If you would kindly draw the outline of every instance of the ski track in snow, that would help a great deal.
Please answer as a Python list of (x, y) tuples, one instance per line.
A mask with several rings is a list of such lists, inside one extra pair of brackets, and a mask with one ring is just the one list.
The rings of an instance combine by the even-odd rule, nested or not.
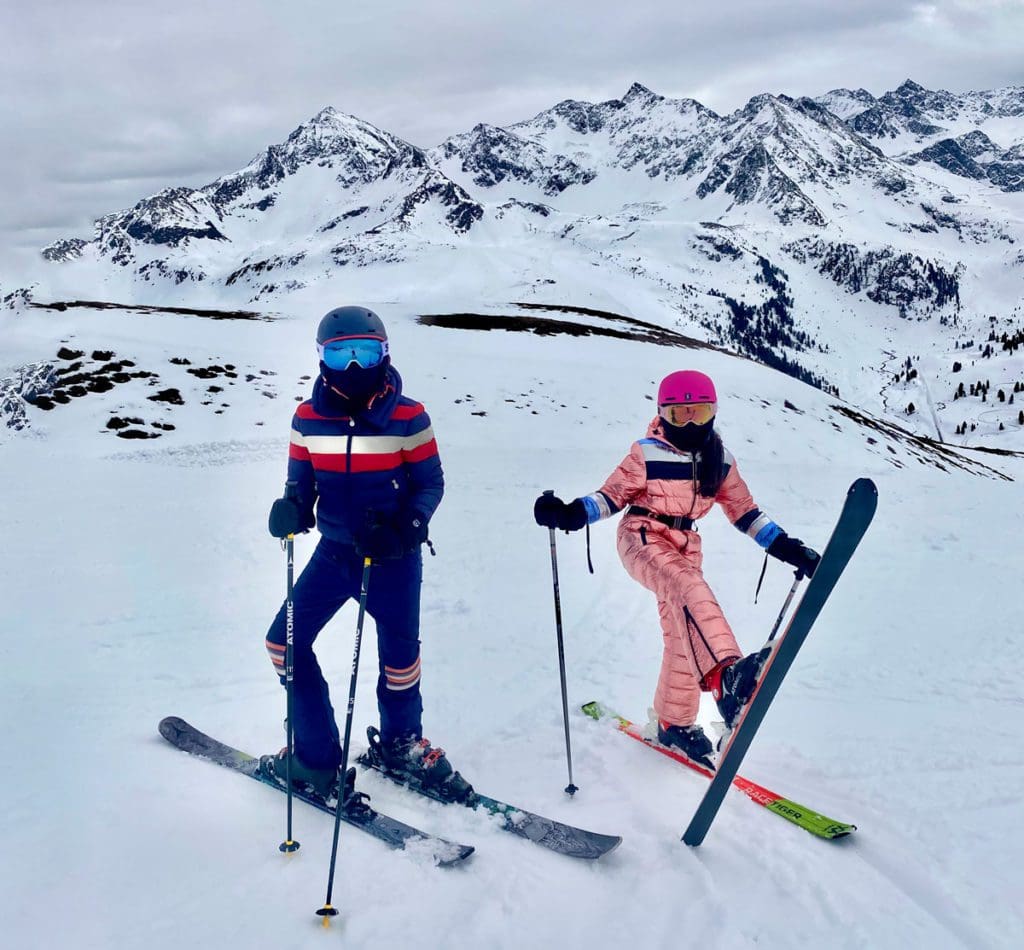
[[(357, 781), (383, 812), (478, 850), (463, 868), (437, 870), (424, 854), (395, 852), (343, 826), (331, 937), (353, 947), (674, 948), (690, 937), (721, 947), (1018, 947), (1024, 940), (1021, 880), (1024, 705), (1012, 663), (1024, 618), (1012, 542), (1024, 526), (1017, 484), (913, 463), (912, 449), (866, 431), (828, 409), (834, 399), (748, 361), (619, 341), (446, 331), (414, 324), (415, 307), (382, 306), (407, 390), (428, 405), (440, 445), (449, 488), (431, 530), (439, 556), (426, 556), (422, 625), (426, 733), (481, 790), (560, 820), (625, 837), (618, 851), (593, 864), (563, 858), (502, 832), (484, 816), (427, 802), (364, 772)], [(172, 750), (155, 732), (160, 717), (179, 714), (210, 734), (254, 754), (281, 747), (284, 703), (262, 641), (284, 590), (284, 559), (265, 529), (268, 504), (282, 489), (293, 380), (315, 367), (309, 344), (314, 318), (230, 330), (165, 319), (151, 338), (125, 317), (105, 314), (81, 333), (119, 352), (227, 358), (277, 370), (282, 399), (232, 392), (231, 411), (214, 417), (192, 397), (170, 414), (178, 429), (140, 447), (100, 431), (112, 411), (147, 410), (144, 391), (91, 396), (33, 419), (31, 434), (5, 442), (0, 533), (10, 544), (0, 595), (9, 634), (2, 646), (8, 760), (29, 774), (0, 792), (7, 853), (0, 882), (7, 939), (18, 948), (310, 947), (324, 936), (314, 912), (324, 901), (332, 821), (299, 803), (294, 814), (299, 853), (283, 858), (284, 796)], [(611, 523), (592, 526), (592, 577), (581, 535), (557, 537), (577, 797), (568, 800), (547, 534), (531, 522), (532, 499), (549, 486), (566, 499), (595, 489), (644, 432), (654, 408), (644, 395), (681, 359), (711, 372), (722, 392), (720, 428), (759, 504), (793, 534), (819, 546), (829, 534), (849, 482), (866, 473), (880, 486), (879, 515), (799, 656), (740, 772), (753, 780), (860, 829), (847, 841), (821, 842), (731, 791), (703, 847), (689, 850), (679, 840), (705, 781), (578, 712), (594, 698), (643, 723), (654, 690), (662, 647), (655, 602), (621, 569)], [(746, 651), (766, 637), (791, 581), (791, 572), (772, 562), (758, 604), (752, 600), (763, 554), (715, 512), (701, 523), (706, 573)], [(67, 317), (0, 317), (17, 358), (41, 358), (78, 330)], [(325, 630), (317, 647), (340, 714), (346, 695), (356, 612), (350, 603)], [(365, 640), (353, 731), (356, 752), (375, 717), (372, 623)], [(1019, 480), (1019, 459), (985, 459)], [(296, 542), (298, 568), (311, 555), (313, 538)], [(700, 721), (718, 718), (706, 699)], [(468, 309), (456, 298), (441, 313)]]

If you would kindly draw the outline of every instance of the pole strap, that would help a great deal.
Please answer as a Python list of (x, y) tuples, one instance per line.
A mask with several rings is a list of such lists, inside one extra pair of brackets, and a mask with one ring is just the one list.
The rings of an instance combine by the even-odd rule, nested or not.
[(755, 592), (755, 596), (754, 603), (757, 604), (757, 600), (762, 586), (766, 571), (768, 560), (768, 555), (766, 552), (760, 575)]

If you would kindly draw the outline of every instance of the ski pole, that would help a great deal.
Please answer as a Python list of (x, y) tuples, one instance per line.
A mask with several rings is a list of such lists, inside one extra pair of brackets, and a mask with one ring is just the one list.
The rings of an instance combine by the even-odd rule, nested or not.
[(366, 608), (369, 578), (372, 562), (370, 557), (366, 556), (363, 561), (363, 567), (354, 650), (340, 768), (338, 802), (336, 810), (326, 898), (324, 906), (315, 912), (323, 918), (323, 926), (328, 928), (331, 917), (337, 916), (338, 912), (331, 904), (338, 848), (342, 809), (346, 807), (345, 795), (347, 783), (347, 767), (363, 627)]
[[(294, 534), (288, 534), (285, 541), (287, 568), (286, 623), (286, 657), (285, 662), (286, 684), (286, 750), (287, 820), (286, 839), (278, 846), (281, 852), (288, 854), (298, 850), (301, 845), (292, 837), (293, 793), (291, 778), (291, 767), (293, 752), (293, 689), (294, 665)], [(297, 498), (297, 483), (289, 480), (285, 487), (285, 497), (291, 499)]]
[(770, 643), (775, 637), (781, 625), (783, 618), (787, 611), (800, 583), (804, 576), (803, 572), (798, 569), (795, 574), (795, 578), (776, 621), (766, 642)]
[[(564, 790), (568, 795), (573, 796), (578, 789), (573, 782), (571, 752), (570, 729), (569, 725), (563, 636), (557, 563), (555, 528), (549, 528), (549, 538), (553, 585), (553, 589), (560, 677), (562, 703), (569, 783)], [(554, 490), (546, 490), (543, 495), (554, 495)]]

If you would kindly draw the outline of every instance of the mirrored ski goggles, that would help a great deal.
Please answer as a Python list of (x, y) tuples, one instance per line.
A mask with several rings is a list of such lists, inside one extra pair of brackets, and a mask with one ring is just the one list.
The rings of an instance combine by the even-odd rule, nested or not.
[(332, 370), (345, 370), (354, 362), (363, 369), (368, 369), (379, 365), (388, 353), (387, 341), (369, 337), (332, 340), (317, 345), (318, 354), (322, 362)]
[(709, 422), (716, 416), (717, 404), (713, 402), (702, 402), (698, 403), (672, 404), (659, 407), (659, 415), (671, 425), (679, 427), (689, 424), (703, 425)]

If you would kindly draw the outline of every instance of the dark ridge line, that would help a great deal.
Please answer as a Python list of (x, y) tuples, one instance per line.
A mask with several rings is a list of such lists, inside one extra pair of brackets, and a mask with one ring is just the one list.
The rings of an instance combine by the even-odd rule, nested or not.
[(619, 321), (652, 330), (658, 331), (665, 330), (664, 327), (627, 316), (611, 312), (565, 305), (554, 305), (535, 303), (513, 302), (513, 305), (525, 309), (543, 310), (555, 312), (573, 313), (605, 319)]
[[(990, 447), (971, 445), (956, 446), (961, 451), (972, 451), (993, 454), (1001, 456), (1024, 458), (1024, 451), (1013, 450)], [(947, 446), (948, 443), (941, 443)]]
[(167, 313), (202, 317), (217, 320), (250, 320), (268, 322), (273, 322), (274, 318), (257, 312), (241, 311), (230, 311), (174, 307), (163, 307), (148, 305), (128, 305), (109, 302), (78, 300), (74, 301), (58, 301), (48, 304), (30, 302), (28, 306), (39, 309), (45, 309), (63, 312), (71, 308), (135, 310), (144, 313)]
[[(858, 424), (878, 432), (889, 438), (907, 443), (946, 462), (955, 467), (972, 474), (978, 474), (979, 469), (1005, 481), (1015, 481), (1013, 477), (998, 471), (978, 461), (962, 455), (947, 443), (936, 441), (925, 436), (919, 436), (890, 421), (877, 419), (851, 407), (834, 404), (829, 407)], [(983, 451), (998, 455), (1024, 457), (1024, 453), (1009, 450), (993, 449), (974, 449), (969, 450)], [(933, 458), (932, 463), (937, 467), (942, 467), (937, 460)]]
[(541, 336), (552, 336), (560, 334), (579, 337), (592, 336), (601, 336), (682, 348), (710, 350), (738, 358), (743, 358), (732, 352), (702, 341), (659, 327), (637, 331), (585, 325), (555, 319), (517, 315), (487, 315), (471, 313), (454, 313), (450, 314), (426, 314), (418, 316), (417, 322), (423, 325), (454, 329), (483, 331), (498, 330), (513, 332), (531, 332)]
[[(777, 371), (835, 397), (840, 395), (838, 388), (783, 354), (777, 353), (770, 345), (757, 347), (747, 341), (744, 346), (745, 353), (740, 353), (708, 344), (704, 346), (725, 354), (744, 359)], [(559, 312), (574, 313), (631, 324), (658, 333), (675, 333), (675, 331), (634, 318), (600, 310), (563, 305), (554, 305), (520, 302), (514, 302), (515, 306), (530, 309), (550, 310)], [(731, 308), (737, 302), (724, 298)], [(744, 343), (742, 339), (736, 342)]]

